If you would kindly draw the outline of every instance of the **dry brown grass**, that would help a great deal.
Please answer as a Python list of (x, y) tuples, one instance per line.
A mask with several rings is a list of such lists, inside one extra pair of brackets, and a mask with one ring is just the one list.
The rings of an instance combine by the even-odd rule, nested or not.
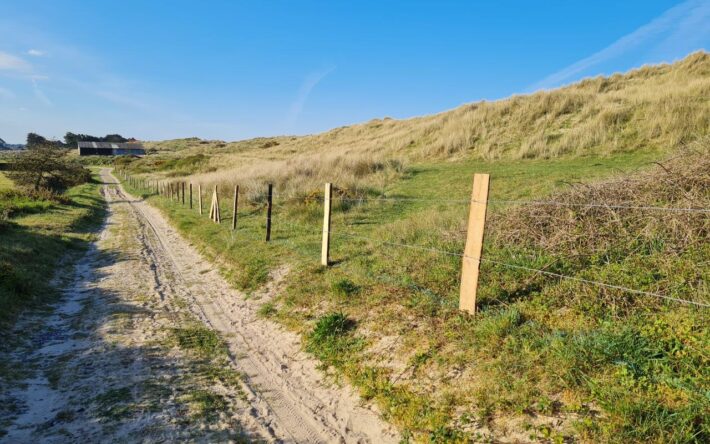
[(561, 156), (602, 155), (642, 149), (672, 150), (707, 135), (710, 127), (710, 54), (697, 52), (674, 64), (643, 67), (625, 74), (588, 79), (566, 87), (497, 101), (468, 104), (440, 114), (403, 120), (375, 119), (365, 123), (337, 128), (320, 134), (298, 137), (259, 138), (236, 142), (204, 141), (197, 138), (148, 143), (149, 148), (167, 156), (203, 153), (211, 156), (209, 168), (215, 171), (190, 178), (210, 185), (238, 181), (256, 187), (269, 180), (294, 192), (304, 192), (326, 181), (335, 181), (346, 186), (365, 186), (376, 187), (397, 172), (400, 163), (473, 157), (492, 159), (550, 158)]
[[(589, 256), (614, 249), (622, 240), (624, 249), (633, 244), (652, 244), (662, 238), (664, 251), (677, 253), (707, 241), (710, 236), (710, 220), (708, 213), (673, 210), (678, 209), (697, 209), (706, 211), (710, 206), (710, 137), (686, 146), (675, 158), (658, 164), (657, 168), (637, 175), (599, 183), (574, 185), (571, 189), (556, 196), (552, 204), (524, 205), (506, 212), (495, 213), (493, 226), (506, 227), (495, 234), (498, 243), (512, 245), (526, 245), (542, 248), (551, 253), (569, 256)], [(652, 207), (645, 210), (638, 207)]]

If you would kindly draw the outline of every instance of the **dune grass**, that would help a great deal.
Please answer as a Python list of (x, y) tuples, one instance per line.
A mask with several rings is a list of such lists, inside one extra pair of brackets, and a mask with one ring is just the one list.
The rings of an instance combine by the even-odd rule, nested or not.
[[(143, 191), (143, 196), (163, 211), (193, 244), (217, 265), (232, 284), (250, 294), (263, 286), (275, 268), (288, 264), (290, 271), (284, 289), (259, 312), (302, 334), (305, 346), (333, 377), (347, 379), (413, 442), (478, 442), (508, 440), (615, 442), (703, 442), (710, 439), (707, 395), (710, 334), (707, 311), (646, 296), (559, 279), (484, 261), (476, 317), (458, 312), (458, 286), (472, 176), (475, 171), (491, 173), (491, 200), (484, 257), (494, 261), (708, 303), (708, 218), (612, 212), (559, 207), (517, 206), (501, 201), (547, 199), (572, 203), (619, 199), (634, 205), (710, 207), (707, 181), (707, 140), (710, 55), (697, 53), (676, 64), (642, 68), (623, 75), (588, 80), (561, 89), (489, 103), (472, 104), (438, 115), (400, 121), (385, 118), (312, 136), (266, 138), (230, 143), (189, 139), (151, 144), (153, 154), (121, 166), (149, 178), (172, 178), (221, 187), (223, 225), (214, 224), (187, 207)], [(331, 268), (319, 266), (323, 182), (335, 183)], [(266, 182), (276, 184), (272, 242), (264, 242)], [(235, 182), (243, 187), (237, 232), (229, 230), (231, 188)], [(453, 253), (404, 248), (403, 244)], [(658, 160), (680, 180), (672, 181)], [(701, 185), (677, 190), (682, 183)]]
[[(249, 202), (240, 210), (238, 231), (232, 232), (226, 222), (218, 226), (185, 206), (145, 193), (146, 197), (169, 216), (185, 236), (219, 265), (232, 284), (250, 293), (269, 280), (269, 271), (285, 263), (292, 266), (286, 289), (263, 309), (263, 314), (303, 333), (305, 346), (339, 377), (345, 377), (359, 388), (363, 396), (380, 404), (385, 416), (416, 441), (480, 441), (514, 431), (527, 439), (581, 439), (623, 442), (700, 442), (709, 432), (703, 413), (709, 407), (701, 389), (707, 381), (707, 316), (699, 310), (487, 264), (483, 265), (478, 317), (465, 316), (457, 311), (459, 257), (393, 247), (379, 242), (396, 242), (455, 252), (462, 252), (467, 206), (457, 200), (466, 200), (473, 170), (492, 173), (491, 199), (540, 199), (570, 188), (571, 184), (632, 175), (654, 168), (659, 153), (640, 152), (613, 156), (551, 160), (431, 162), (414, 165), (387, 191), (389, 196), (432, 199), (423, 201), (334, 201), (332, 268), (319, 266), (321, 202), (313, 199), (275, 199), (273, 243), (263, 242), (265, 216), (263, 203)], [(520, 241), (513, 246), (505, 240), (506, 229), (515, 226), (505, 218), (521, 209), (493, 205), (485, 256), (494, 260), (708, 302), (707, 288), (697, 284), (707, 278), (707, 246), (683, 247), (662, 241), (668, 234), (656, 229), (656, 244), (633, 243), (620, 234), (616, 245), (590, 263)], [(223, 221), (230, 219), (229, 205), (223, 204)], [(393, 345), (383, 348), (388, 338), (398, 338)], [(347, 233), (371, 239), (347, 237)]]
[(73, 252), (79, 252), (87, 247), (103, 217), (104, 211), (104, 202), (99, 193), (99, 182), (92, 182), (72, 188), (59, 198), (44, 198), (39, 195), (30, 196), (12, 186), (11, 182), (5, 181), (0, 193), (0, 328), (6, 328), (11, 325), (20, 311), (25, 308), (50, 301), (57, 295), (49, 280), (67, 261)]
[[(273, 182), (281, 194), (305, 195), (320, 187), (322, 182), (331, 181), (355, 193), (381, 190), (398, 179), (407, 165), (434, 161), (548, 159), (564, 157), (604, 156), (636, 152), (669, 151), (706, 136), (710, 127), (710, 108), (706, 105), (710, 92), (710, 54), (699, 52), (671, 65), (648, 66), (622, 74), (585, 80), (563, 88), (495, 101), (469, 104), (439, 114), (402, 120), (386, 118), (338, 128), (319, 134), (304, 136), (285, 136), (230, 142), (201, 140), (196, 138), (147, 143), (151, 154), (133, 165), (134, 170), (149, 173), (154, 177), (186, 177), (210, 187), (217, 185), (227, 188), (238, 179), (249, 196), (262, 196), (265, 182)], [(183, 162), (183, 166), (171, 165), (176, 162)]]

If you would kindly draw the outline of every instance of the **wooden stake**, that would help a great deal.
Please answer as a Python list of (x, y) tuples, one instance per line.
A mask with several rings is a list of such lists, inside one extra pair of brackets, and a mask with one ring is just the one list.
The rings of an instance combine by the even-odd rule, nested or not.
[(236, 230), (237, 223), (238, 205), (238, 201), (239, 185), (235, 185), (234, 192), (233, 206), (232, 223), (232, 230)]
[(325, 183), (324, 210), (323, 229), (322, 250), (321, 263), (324, 267), (329, 265), (330, 230), (331, 228), (331, 215), (332, 183)]
[(191, 182), (189, 185), (189, 208), (192, 209), (193, 207), (193, 187)]
[(201, 188), (201, 184), (198, 184), (198, 198), (199, 210), (199, 214), (202, 215), (203, 213), (202, 194)]
[(209, 216), (210, 220), (215, 221), (215, 218), (214, 213), (215, 215), (214, 209), (215, 209), (214, 190), (211, 199), (210, 211)]
[(476, 297), (482, 249), (489, 188), (489, 174), (475, 174), (473, 184), (470, 207), (466, 242), (462, 262), (462, 271), (460, 289), (460, 301), (459, 308), (472, 314), (476, 312)]
[(272, 207), (273, 185), (268, 183), (267, 213), (266, 230), (266, 241), (269, 242), (271, 237), (271, 225)]
[(221, 223), (221, 218), (219, 202), (217, 185), (214, 188), (215, 209), (215, 222), (219, 224)]

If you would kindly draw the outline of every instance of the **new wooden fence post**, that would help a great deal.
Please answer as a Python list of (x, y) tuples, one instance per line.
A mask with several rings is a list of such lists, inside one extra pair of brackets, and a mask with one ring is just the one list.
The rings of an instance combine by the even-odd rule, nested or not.
[(211, 202), (210, 208), (209, 215), (210, 220), (214, 221), (215, 220), (214, 215), (214, 209), (215, 205), (214, 196), (214, 190), (210, 200)]
[(218, 192), (218, 188), (216, 185), (214, 189), (215, 201), (215, 211), (216, 223), (220, 224), (221, 222), (221, 215), (219, 201)]
[(211, 207), (210, 214), (210, 218), (216, 223), (221, 223), (221, 219), (218, 194), (217, 185), (214, 188)]
[(489, 174), (475, 174), (474, 178), (471, 198), (466, 241), (462, 263), (462, 269), (460, 289), (460, 301), (459, 308), (472, 314), (476, 312), (476, 297), (482, 250), (489, 189)]
[(185, 182), (182, 182), (182, 205), (186, 204), (185, 203)]
[(331, 226), (331, 215), (332, 183), (325, 183), (324, 208), (323, 230), (321, 263), (324, 267), (329, 265), (330, 230)]
[(193, 207), (193, 187), (191, 182), (189, 185), (189, 208), (192, 209)]
[(238, 205), (238, 201), (239, 185), (235, 185), (234, 192), (233, 206), (232, 223), (232, 230), (236, 230), (237, 223)]
[(271, 237), (271, 226), (272, 206), (273, 188), (273, 184), (268, 184), (267, 210), (266, 241), (269, 242)]
[(202, 197), (201, 184), (198, 184), (198, 198), (199, 210), (199, 214), (202, 215), (203, 213)]

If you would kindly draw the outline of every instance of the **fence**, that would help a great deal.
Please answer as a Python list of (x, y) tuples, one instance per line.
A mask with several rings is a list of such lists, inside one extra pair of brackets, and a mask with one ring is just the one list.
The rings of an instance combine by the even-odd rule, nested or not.
[[(709, 309), (710, 304), (583, 278), (553, 272), (487, 258), (482, 256), (487, 209), (489, 204), (498, 204), (562, 206), (594, 208), (621, 209), (650, 212), (688, 213), (703, 216), (710, 213), (710, 208), (646, 206), (600, 203), (583, 203), (535, 200), (496, 200), (488, 198), (490, 178), (488, 174), (475, 174), (470, 200), (457, 200), (414, 198), (381, 198), (365, 199), (333, 198), (333, 184), (326, 182), (323, 197), (323, 220), (322, 229), (311, 231), (322, 236), (321, 245), (320, 264), (327, 267), (331, 265), (330, 256), (332, 237), (337, 236), (348, 238), (365, 240), (388, 246), (457, 257), (461, 257), (461, 274), (459, 286), (459, 309), (474, 314), (476, 310), (476, 300), (481, 263), (489, 263), (507, 268), (525, 271), (553, 278), (567, 280), (585, 284), (674, 302)], [(351, 232), (335, 232), (331, 224), (332, 202), (336, 199), (343, 201), (366, 202), (370, 201), (387, 202), (427, 202), (469, 204), (469, 211), (465, 245), (462, 252), (450, 251), (418, 245), (385, 241), (355, 234)], [(122, 170), (121, 175), (126, 182), (136, 189), (140, 189), (182, 205), (186, 204), (186, 182), (150, 181), (132, 177)], [(265, 214), (265, 241), (270, 243), (272, 229), (273, 185), (268, 183), (266, 193)], [(216, 224), (222, 223), (218, 188), (214, 187), (211, 198), (209, 218)], [(231, 230), (236, 230), (238, 223), (239, 185), (235, 185), (232, 201)], [(202, 186), (197, 184), (198, 213), (203, 215)], [(193, 184), (189, 183), (188, 205), (193, 210)]]

